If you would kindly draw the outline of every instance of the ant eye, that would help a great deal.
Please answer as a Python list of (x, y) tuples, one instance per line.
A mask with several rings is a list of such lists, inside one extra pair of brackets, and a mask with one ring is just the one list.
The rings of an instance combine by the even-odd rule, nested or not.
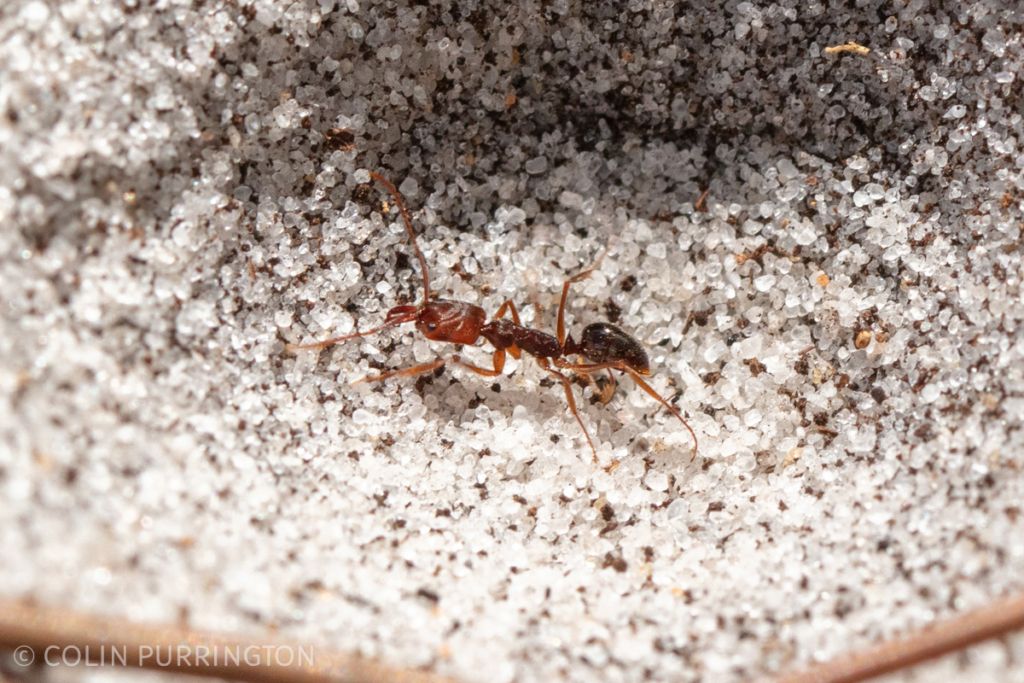
[(437, 329), (438, 325), (432, 322), (427, 324), (427, 330), (431, 332), (435, 331)]

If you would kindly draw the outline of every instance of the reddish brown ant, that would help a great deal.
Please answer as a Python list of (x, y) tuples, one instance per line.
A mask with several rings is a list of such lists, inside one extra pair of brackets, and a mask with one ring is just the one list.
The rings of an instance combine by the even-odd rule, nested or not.
[[(410, 322), (429, 340), (473, 346), (482, 336), (494, 347), (491, 368), (484, 368), (466, 362), (458, 355), (451, 356), (452, 361), (482, 376), (495, 377), (502, 373), (507, 353), (519, 360), (523, 351), (533, 356), (539, 365), (562, 384), (569, 408), (581, 428), (597, 462), (597, 452), (577, 408), (570, 379), (560, 369), (588, 376), (601, 371), (619, 370), (631, 376), (641, 388), (681, 421), (693, 438), (695, 455), (697, 450), (697, 437), (680, 412), (641, 378), (651, 374), (647, 354), (637, 341), (621, 329), (609, 323), (593, 323), (584, 328), (578, 342), (565, 332), (564, 315), (570, 286), (590, 276), (600, 262), (564, 281), (557, 317), (557, 336), (522, 325), (514, 302), (508, 299), (500, 305), (493, 319), (487, 321), (485, 310), (473, 304), (432, 298), (426, 261), (418, 246), (409, 212), (400, 193), (392, 183), (376, 172), (370, 172), (371, 178), (381, 184), (394, 199), (399, 209), (412, 247), (420, 264), (424, 289), (423, 301), (418, 305), (398, 305), (388, 310), (383, 324), (369, 330), (332, 338), (319, 342), (286, 346), (289, 351), (320, 349), (352, 339), (373, 334), (394, 326)], [(358, 381), (379, 381), (395, 376), (413, 376), (433, 371), (444, 366), (448, 360), (440, 358), (434, 361), (366, 377)], [(613, 380), (599, 396), (604, 403), (610, 399), (615, 385)], [(581, 356), (589, 362), (575, 363), (565, 358), (572, 355)], [(511, 321), (504, 317), (507, 312), (511, 315)]]

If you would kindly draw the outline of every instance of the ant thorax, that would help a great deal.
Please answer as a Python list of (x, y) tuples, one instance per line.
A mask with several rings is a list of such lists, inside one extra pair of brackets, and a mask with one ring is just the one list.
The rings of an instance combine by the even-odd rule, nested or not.
[(506, 349), (514, 346), (537, 358), (556, 358), (562, 355), (562, 349), (557, 340), (554, 336), (539, 330), (529, 328), (506, 319), (498, 319), (488, 322), (481, 330), (481, 335), (491, 343), (495, 348)]

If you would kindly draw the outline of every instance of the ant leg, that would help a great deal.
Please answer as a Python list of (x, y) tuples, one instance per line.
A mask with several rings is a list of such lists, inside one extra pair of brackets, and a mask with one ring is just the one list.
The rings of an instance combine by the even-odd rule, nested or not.
[(626, 365), (625, 370), (641, 388), (653, 398), (659, 402), (670, 412), (679, 419), (689, 432), (694, 443), (693, 450), (692, 459), (696, 457), (698, 450), (698, 439), (693, 429), (683, 417), (679, 410), (671, 404), (655, 390), (634, 370)]
[(608, 400), (610, 401), (617, 387), (617, 381), (613, 373), (608, 368), (607, 373), (609, 380), (609, 384), (610, 388), (608, 391)]
[(521, 323), (517, 309), (513, 301), (510, 299), (503, 302), (495, 314), (492, 319), (495, 320), (502, 318), (507, 311), (510, 312), (513, 322), (517, 325), (521, 325)]
[(586, 373), (586, 378), (591, 385), (599, 401), (604, 405), (610, 402), (614, 395), (617, 386), (617, 382), (610, 369), (607, 369), (607, 380), (602, 383), (594, 379), (590, 373)]
[(603, 369), (615, 369), (625, 372), (631, 376), (635, 383), (649, 395), (660, 403), (671, 413), (680, 420), (689, 432), (694, 442), (692, 458), (696, 457), (698, 450), (698, 440), (695, 432), (676, 407), (671, 404), (646, 382), (638, 372), (621, 361), (587, 364), (574, 364), (556, 359), (556, 365), (562, 368), (585, 374)]
[[(353, 383), (381, 381), (396, 376), (405, 377), (427, 373), (445, 365), (448, 361), (442, 358), (437, 360), (407, 368), (393, 370), (374, 376), (367, 376)], [(493, 369), (483, 368), (463, 361), (459, 355), (452, 356), (450, 360), (482, 376), (491, 377), (499, 376), (503, 370), (505, 359), (505, 350), (496, 350), (493, 355)]]
[(547, 358), (537, 358), (537, 361), (540, 366), (554, 376), (562, 383), (569, 409), (580, 426), (583, 433), (592, 452), (594, 463), (598, 462), (598, 458), (596, 450), (588, 431), (578, 411), (573, 394), (570, 380), (562, 373), (550, 367)]
[(452, 360), (459, 365), (472, 371), (479, 375), (486, 377), (495, 377), (501, 375), (504, 367), (505, 359), (505, 350), (499, 349), (494, 351), (492, 358), (493, 368), (491, 369), (483, 368), (463, 361), (459, 355), (452, 356)]
[(539, 296), (536, 292), (532, 292), (530, 298), (530, 302), (534, 310), (535, 320), (539, 321), (544, 319), (544, 308)]
[(356, 380), (351, 384), (357, 384), (365, 382), (373, 382), (382, 381), (392, 377), (405, 377), (414, 376), (430, 372), (445, 365), (447, 361), (444, 359), (438, 359), (431, 362), (417, 365), (406, 368), (401, 368), (385, 372), (381, 374), (368, 376)]
[(602, 251), (594, 262), (589, 268), (574, 275), (564, 281), (560, 301), (557, 317), (557, 339), (560, 345), (564, 345), (566, 336), (565, 332), (564, 315), (567, 299), (569, 289), (572, 284), (588, 278), (599, 266), (603, 259), (606, 252)]
[[(502, 303), (491, 320), (497, 320), (502, 318), (506, 312), (510, 312), (514, 323), (521, 326), (519, 315), (513, 300), (509, 299)], [(517, 360), (521, 358), (521, 351), (517, 345), (511, 345), (506, 350)]]

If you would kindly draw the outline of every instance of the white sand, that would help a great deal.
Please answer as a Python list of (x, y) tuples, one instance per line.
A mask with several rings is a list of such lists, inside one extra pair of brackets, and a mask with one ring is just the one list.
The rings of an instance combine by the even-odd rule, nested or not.
[[(0, 12), (0, 410), (0, 591), (91, 611), (227, 631), (266, 632), (352, 650), (474, 681), (747, 681), (906, 631), (1024, 585), (1024, 352), (1021, 255), (1024, 196), (1022, 12), (1018, 2), (951, 3), (951, 14), (903, 1), (854, 12), (791, 0), (758, 9), (746, 2), (711, 11), (644, 3), (461, 3), (457, 17), (437, 5), (255, 1), (158, 3), (8, 0)], [(511, 362), (496, 382), (456, 368), (431, 379), (351, 385), (366, 374), (454, 353), (403, 328), (321, 353), (286, 354), (283, 346), (379, 324), (387, 308), (420, 297), (419, 272), (395, 213), (380, 219), (380, 189), (358, 190), (367, 169), (386, 173), (409, 197), (437, 294), (494, 309), (511, 296), (529, 324), (552, 331), (561, 281), (611, 245), (598, 273), (571, 293), (571, 329), (613, 315), (650, 350), (656, 389), (677, 401), (702, 440), (694, 463), (687, 432), (626, 378), (607, 407), (575, 389), (602, 463), (596, 466), (559, 388), (531, 361)], [(913, 680), (1024, 681), (1024, 637), (939, 663)], [(822, 53), (850, 39), (872, 49), (868, 55)], [(345, 150), (332, 128), (350, 129), (356, 148)], [(710, 183), (707, 214), (692, 205)], [(463, 353), (486, 364), (484, 346)]]

